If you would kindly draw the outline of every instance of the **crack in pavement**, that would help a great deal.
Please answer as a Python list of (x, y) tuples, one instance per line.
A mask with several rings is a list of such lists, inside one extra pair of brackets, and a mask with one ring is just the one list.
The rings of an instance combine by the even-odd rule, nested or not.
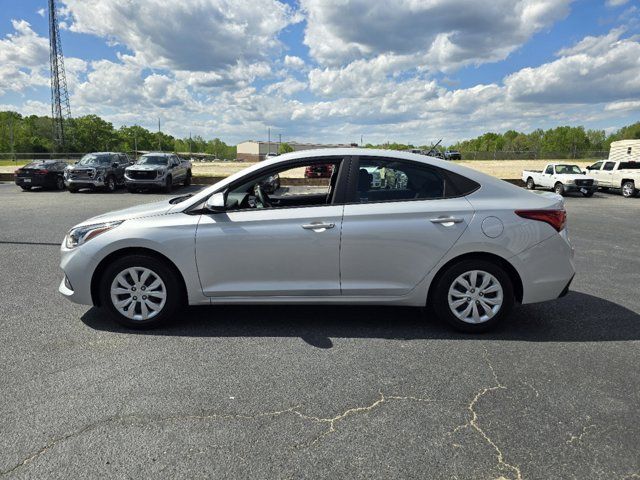
[[(465, 424), (457, 426), (450, 434), (454, 434), (463, 429), (471, 428), (477, 432), (485, 441), (489, 445), (495, 450), (499, 468), (502, 469), (506, 468), (514, 473), (517, 480), (522, 480), (522, 474), (520, 469), (517, 465), (513, 465), (507, 462), (502, 451), (498, 446), (479, 425), (478, 420), (478, 415), (475, 409), (477, 403), (483, 396), (491, 392), (499, 390), (505, 390), (508, 388), (501, 383), (488, 356), (487, 346), (483, 346), (484, 352), (484, 360), (492, 374), (494, 381), (494, 385), (490, 387), (486, 387), (480, 390), (474, 397), (468, 405), (467, 409), (470, 413), (471, 417)], [(498, 480), (506, 480), (506, 478), (501, 476)]]
[(173, 415), (153, 418), (149, 416), (136, 414), (124, 415), (115, 415), (86, 425), (72, 432), (52, 440), (44, 446), (7, 470), (0, 471), (0, 476), (5, 476), (30, 463), (55, 446), (65, 441), (101, 426), (112, 423), (136, 420), (144, 420), (148, 423), (162, 422), (176, 420), (221, 420), (225, 419), (234, 420), (253, 420), (266, 417), (275, 417), (288, 414), (292, 414), (304, 420), (316, 423), (325, 423), (329, 425), (328, 429), (303, 447), (310, 447), (329, 434), (336, 431), (335, 423), (352, 415), (371, 411), (383, 404), (393, 400), (400, 401), (430, 402), (434, 400), (412, 396), (385, 395), (379, 390), (380, 397), (370, 405), (362, 407), (353, 407), (334, 417), (324, 418), (308, 415), (300, 411), (301, 405), (297, 405), (286, 409), (268, 412), (263, 412), (251, 415), (247, 414), (227, 414), (215, 413), (196, 415)]
[(590, 429), (595, 429), (597, 425), (591, 425), (583, 426), (581, 432), (577, 435), (570, 434), (570, 438), (565, 442), (567, 444), (580, 443), (583, 437), (587, 435), (588, 434)]

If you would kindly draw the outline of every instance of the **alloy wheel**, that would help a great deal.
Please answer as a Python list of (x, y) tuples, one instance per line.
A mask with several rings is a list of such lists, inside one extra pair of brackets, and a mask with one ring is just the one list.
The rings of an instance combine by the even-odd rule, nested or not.
[(160, 276), (153, 271), (145, 267), (131, 267), (122, 271), (116, 276), (111, 284), (110, 293), (112, 304), (119, 313), (125, 317), (137, 321), (145, 321), (153, 318), (161, 312), (166, 302), (167, 296), (167, 289)]
[(624, 197), (629, 197), (633, 196), (635, 190), (634, 185), (629, 182), (628, 182), (623, 185), (622, 189), (622, 193)]
[(498, 313), (503, 303), (504, 295), (502, 286), (495, 276), (485, 271), (479, 270), (472, 270), (459, 275), (452, 283), (448, 292), (448, 305), (453, 314), (461, 321), (471, 324), (480, 324), (488, 321)]

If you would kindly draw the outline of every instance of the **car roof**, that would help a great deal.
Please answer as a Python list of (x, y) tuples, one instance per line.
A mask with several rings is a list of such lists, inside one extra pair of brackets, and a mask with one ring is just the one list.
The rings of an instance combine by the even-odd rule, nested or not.
[(176, 154), (165, 152), (148, 152), (146, 153), (140, 156), (154, 155), (152, 156), (173, 156)]

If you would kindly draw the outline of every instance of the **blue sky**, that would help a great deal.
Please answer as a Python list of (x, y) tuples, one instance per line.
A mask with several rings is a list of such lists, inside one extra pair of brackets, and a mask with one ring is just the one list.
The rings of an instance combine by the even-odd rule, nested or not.
[[(358, 141), (361, 135), (369, 142), (403, 141), (421, 144), (444, 136), (446, 144), (488, 131), (529, 130), (567, 124), (612, 130), (640, 119), (640, 5), (639, 0), (495, 0), (489, 4), (472, 0), (436, 0), (432, 2), (356, 0), (305, 0), (284, 2), (277, 0), (184, 0), (176, 3), (159, 0), (58, 0), (59, 13), (73, 115), (99, 114), (118, 126), (139, 124), (152, 128), (160, 117), (168, 132), (177, 135), (199, 134), (207, 138), (220, 137), (229, 142), (265, 137), (267, 128), (289, 140), (345, 142)], [(46, 0), (3, 1), (0, 11), (0, 108), (45, 115), (49, 110)]]

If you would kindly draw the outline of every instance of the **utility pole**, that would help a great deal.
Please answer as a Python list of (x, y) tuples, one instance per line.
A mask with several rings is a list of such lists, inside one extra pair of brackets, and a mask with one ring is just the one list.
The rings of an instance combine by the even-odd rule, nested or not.
[(361, 135), (360, 142), (360, 146), (363, 146), (363, 135)]
[(190, 130), (189, 143), (189, 151), (191, 157), (192, 155), (192, 137), (191, 132)]

